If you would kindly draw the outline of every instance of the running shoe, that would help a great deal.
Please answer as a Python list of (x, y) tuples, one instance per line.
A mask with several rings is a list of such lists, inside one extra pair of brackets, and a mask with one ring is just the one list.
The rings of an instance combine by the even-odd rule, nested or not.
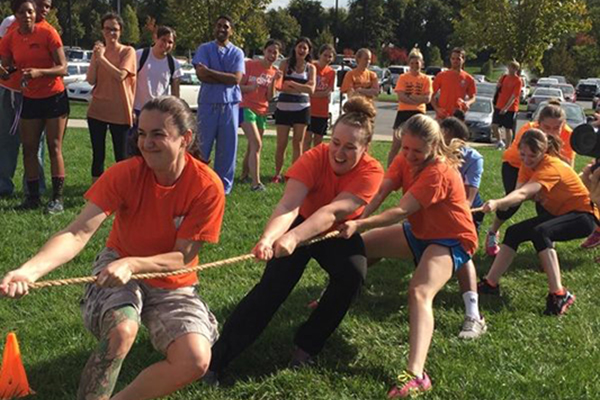
[(505, 150), (506, 146), (504, 141), (502, 140), (498, 140), (496, 143), (496, 149), (499, 150)]
[(59, 214), (64, 212), (64, 206), (62, 201), (58, 199), (54, 199), (49, 202), (46, 207), (46, 211), (47, 213), (52, 215)]
[(261, 183), (256, 184), (258, 185), (253, 185), (250, 189), (251, 191), (256, 192), (261, 192), (266, 191), (266, 187)]
[(586, 240), (581, 244), (581, 248), (588, 249), (590, 249), (596, 247), (600, 245), (600, 231), (596, 230), (592, 233), (592, 234), (588, 236)]
[(296, 347), (294, 351), (291, 359), (289, 363), (289, 367), (293, 369), (298, 369), (306, 366), (310, 366), (315, 364), (314, 360), (310, 354), (298, 347)]
[(487, 325), (484, 318), (477, 319), (469, 316), (465, 316), (463, 323), (461, 332), (459, 333), (458, 337), (462, 339), (476, 339), (483, 335), (487, 330)]
[(42, 205), (41, 201), (39, 197), (33, 197), (27, 196), (23, 202), (18, 206), (15, 208), (18, 210), (31, 210), (36, 209), (41, 207)]
[(568, 291), (563, 295), (559, 295), (550, 293), (547, 297), (546, 302), (546, 308), (544, 312), (545, 315), (563, 315), (571, 305), (573, 305), (575, 301), (575, 296)]
[(415, 397), (431, 389), (432, 387), (431, 381), (428, 375), (424, 371), (422, 379), (407, 371), (405, 371), (397, 377), (397, 382), (388, 393), (388, 399)]
[(497, 255), (500, 249), (499, 246), (499, 234), (488, 231), (486, 235), (485, 244), (485, 248), (486, 252), (489, 256), (494, 257)]
[(482, 294), (498, 296), (500, 295), (500, 285), (498, 284), (494, 285), (490, 284), (488, 280), (484, 278), (482, 278), (477, 287), (479, 295), (480, 294)]
[(276, 175), (272, 178), (271, 183), (284, 183), (284, 179), (282, 175)]

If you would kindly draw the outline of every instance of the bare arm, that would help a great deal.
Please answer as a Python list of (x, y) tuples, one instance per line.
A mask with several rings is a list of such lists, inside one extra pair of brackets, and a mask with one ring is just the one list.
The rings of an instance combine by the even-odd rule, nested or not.
[(360, 88), (356, 89), (357, 92), (363, 95), (367, 96), (374, 97), (378, 95), (380, 91), (378, 79), (374, 79), (371, 83), (371, 87), (369, 88)]
[(516, 189), (501, 199), (493, 200), (488, 200), (483, 206), (483, 211), (486, 213), (493, 212), (499, 209), (504, 210), (516, 205), (520, 204), (525, 201), (534, 197), (541, 190), (542, 186), (537, 182), (530, 181), (524, 184), (518, 185)]
[(281, 70), (277, 70), (277, 71), (272, 80), (268, 88), (267, 95), (269, 101), (272, 100), (275, 95), (277, 82), (280, 80), (283, 75), (283, 74)]
[(180, 79), (178, 78), (173, 78), (171, 84), (171, 95), (178, 98), (180, 97)]
[(240, 71), (234, 73), (230, 73), (218, 71), (211, 69), (200, 63), (196, 67), (196, 72), (198, 77), (202, 82), (209, 83), (216, 83), (228, 85), (239, 85), (242, 79), (243, 73)]
[(472, 205), (475, 198), (479, 190), (477, 187), (466, 185), (465, 187), (467, 196), (467, 200), (470, 207)]
[(93, 86), (96, 84), (98, 63), (95, 52), (93, 53), (91, 58), (90, 63), (86, 76), (86, 80), (89, 84)]
[(121, 81), (125, 80), (129, 74), (129, 71), (125, 70), (126, 69), (121, 69), (114, 65), (105, 57), (104, 52), (101, 52), (97, 59), (98, 65), (106, 70), (112, 78), (116, 80)]
[(53, 60), (54, 66), (50, 68), (39, 69), (41, 68), (24, 68), (22, 71), (23, 77), (25, 80), (34, 79), (46, 76), (50, 77), (63, 76), (67, 75), (67, 63), (63, 47), (60, 47), (51, 53)]
[(286, 83), (288, 87), (295, 90), (300, 93), (306, 93), (310, 95), (314, 94), (316, 83), (316, 69), (313, 64), (308, 64), (308, 73), (309, 77), (306, 84), (302, 84), (292, 81), (287, 81)]
[(372, 213), (376, 211), (381, 205), (393, 190), (393, 181), (390, 179), (384, 179), (381, 184), (379, 188), (377, 193), (366, 207), (360, 217), (361, 219), (369, 217)]
[(85, 246), (92, 236), (107, 217), (105, 213), (95, 204), (88, 202), (76, 219), (68, 226), (50, 238), (37, 254), (17, 269), (8, 273), (2, 280), (0, 284), (0, 294), (11, 297), (18, 297), (27, 293), (27, 284), (33, 282), (62, 265), (73, 259)]

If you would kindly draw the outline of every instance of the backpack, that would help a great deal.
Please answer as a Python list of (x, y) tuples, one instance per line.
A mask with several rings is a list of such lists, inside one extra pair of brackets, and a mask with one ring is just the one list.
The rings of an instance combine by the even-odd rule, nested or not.
[[(174, 72), (175, 72), (175, 61), (172, 55), (171, 54), (167, 54), (167, 59), (170, 73), (169, 84), (170, 85), (172, 84)], [(149, 56), (149, 55), (151, 48), (144, 48), (142, 53), (140, 59), (139, 65), (137, 71), (138, 74), (144, 66)]]

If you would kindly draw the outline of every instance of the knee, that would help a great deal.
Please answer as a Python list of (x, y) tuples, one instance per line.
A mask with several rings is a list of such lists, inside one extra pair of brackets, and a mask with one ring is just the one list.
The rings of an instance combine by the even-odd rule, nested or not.
[(431, 302), (433, 297), (430, 290), (426, 286), (422, 284), (415, 284), (411, 283), (409, 287), (408, 294), (409, 304), (413, 305), (420, 304), (426, 304), (427, 302)]
[(209, 369), (210, 359), (202, 354), (189, 354), (188, 356), (177, 361), (175, 365), (177, 372), (178, 379), (177, 386), (185, 386), (203, 377)]
[(120, 323), (105, 334), (109, 344), (109, 355), (113, 358), (122, 358), (129, 352), (136, 338), (139, 326), (137, 322), (131, 320), (127, 320)]

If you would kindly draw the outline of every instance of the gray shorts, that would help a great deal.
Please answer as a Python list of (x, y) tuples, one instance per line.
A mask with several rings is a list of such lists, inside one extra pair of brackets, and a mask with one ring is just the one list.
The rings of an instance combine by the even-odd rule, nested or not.
[[(81, 310), (85, 327), (96, 337), (100, 338), (102, 320), (107, 311), (126, 306), (131, 306), (137, 311), (138, 321), (143, 323), (149, 331), (152, 344), (156, 350), (165, 354), (169, 345), (177, 338), (188, 333), (197, 333), (205, 336), (211, 345), (218, 339), (218, 322), (198, 294), (195, 286), (191, 286), (174, 289), (164, 289), (151, 286), (140, 280), (132, 280), (122, 287), (108, 288), (100, 287), (94, 284), (88, 284), (83, 298), (81, 302)], [(117, 252), (106, 247), (97, 256), (94, 263), (93, 274), (97, 275), (109, 264), (120, 257)]]

